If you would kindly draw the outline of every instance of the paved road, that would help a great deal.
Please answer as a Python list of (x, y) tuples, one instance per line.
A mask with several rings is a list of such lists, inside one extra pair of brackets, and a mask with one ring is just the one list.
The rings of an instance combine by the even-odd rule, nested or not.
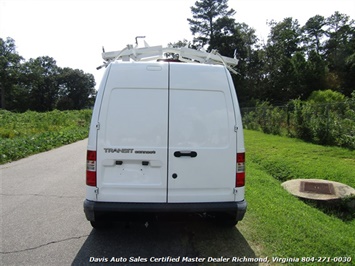
[[(118, 224), (109, 230), (98, 232), (92, 228), (85, 218), (82, 205), (85, 194), (85, 162), (87, 139), (54, 150), (36, 155), (11, 163), (0, 166), (1, 191), (0, 200), (0, 265), (27, 265), (32, 266), (46, 265), (102, 265), (100, 263), (90, 263), (90, 260), (102, 258), (110, 260), (114, 257), (118, 260), (122, 257), (128, 259), (132, 257), (139, 258), (190, 256), (210, 256), (210, 254), (199, 254), (197, 247), (213, 245), (215, 240), (211, 236), (226, 238), (222, 241), (230, 245), (235, 245), (237, 252), (232, 255), (254, 257), (254, 252), (236, 228), (227, 233), (222, 229), (208, 223), (194, 219), (187, 223), (183, 221), (166, 221), (151, 223), (146, 227), (143, 222), (132, 223), (128, 226), (124, 224)], [(218, 247), (213, 249), (218, 252), (213, 256), (221, 256), (225, 254)], [(115, 265), (135, 265), (125, 263)], [(169, 265), (167, 262), (159, 265)]]

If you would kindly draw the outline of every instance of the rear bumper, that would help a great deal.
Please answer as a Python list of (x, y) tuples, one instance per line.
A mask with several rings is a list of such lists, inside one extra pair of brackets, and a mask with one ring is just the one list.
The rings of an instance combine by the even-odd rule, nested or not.
[(84, 210), (87, 220), (91, 221), (95, 221), (95, 216), (98, 214), (108, 213), (131, 212), (153, 213), (182, 212), (194, 212), (198, 213), (211, 212), (228, 212), (237, 213), (237, 219), (238, 221), (242, 220), (246, 211), (247, 206), (247, 202), (245, 200), (240, 202), (224, 202), (202, 203), (127, 203), (105, 202), (98, 202), (86, 200), (84, 202)]

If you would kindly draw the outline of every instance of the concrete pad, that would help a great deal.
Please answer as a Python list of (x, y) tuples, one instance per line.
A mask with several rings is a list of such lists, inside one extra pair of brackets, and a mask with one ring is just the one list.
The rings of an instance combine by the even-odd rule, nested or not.
[(331, 200), (335, 200), (351, 196), (355, 196), (355, 189), (347, 185), (338, 182), (320, 179), (294, 179), (285, 182), (281, 184), (283, 188), (293, 195), (299, 197), (307, 199), (320, 200), (324, 201)]

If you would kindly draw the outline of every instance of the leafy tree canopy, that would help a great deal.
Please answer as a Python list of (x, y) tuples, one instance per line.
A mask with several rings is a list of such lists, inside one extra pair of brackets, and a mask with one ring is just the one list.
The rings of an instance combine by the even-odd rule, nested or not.
[(43, 56), (25, 61), (16, 51), (15, 41), (9, 37), (5, 40), (0, 38), (0, 76), (1, 104), (0, 108), (16, 111), (24, 111), (28, 110), (43, 111), (49, 111), (55, 109), (81, 109), (91, 107), (96, 94), (95, 88), (95, 81), (93, 75), (85, 73), (81, 70), (68, 68), (62, 68), (58, 67), (54, 58), (47, 56)]
[(194, 37), (194, 44), (203, 47), (207, 44), (209, 44), (208, 50), (214, 49), (217, 45), (217, 38), (218, 36), (231, 34), (233, 31), (233, 26), (234, 20), (232, 17), (235, 13), (234, 9), (229, 9), (227, 4), (228, 0), (200, 0), (195, 2), (195, 6), (190, 7), (193, 14), (193, 19), (187, 18), (190, 25), (190, 29)]

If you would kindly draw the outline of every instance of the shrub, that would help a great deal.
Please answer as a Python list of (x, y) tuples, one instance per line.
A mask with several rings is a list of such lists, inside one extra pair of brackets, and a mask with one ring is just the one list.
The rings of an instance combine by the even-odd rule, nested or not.
[(71, 111), (64, 111), (62, 112), (57, 110), (49, 112), (41, 113), (30, 111), (23, 113), (13, 113), (1, 110), (0, 115), (1, 124), (0, 127), (0, 148), (1, 152), (0, 159), (0, 163), (4, 163), (26, 157), (26, 156), (51, 149), (63, 145), (68, 144), (86, 138), (88, 134), (88, 130), (91, 117), (91, 110)]
[[(286, 131), (288, 136), (323, 145), (333, 145), (355, 149), (355, 93), (354, 91), (351, 98), (343, 98), (340, 93), (329, 91), (323, 92), (315, 92), (310, 101), (293, 100), (289, 102), (287, 106), (275, 107), (268, 102), (258, 103), (255, 108), (242, 109), (243, 117), (243, 123), (246, 129), (260, 130), (266, 133), (278, 135), (284, 135)], [(315, 103), (321, 99), (324, 101), (331, 99), (346, 99), (342, 102), (330, 103)]]
[(345, 96), (339, 92), (333, 91), (329, 89), (328, 90), (322, 91), (321, 90), (315, 91), (312, 92), (308, 99), (309, 102), (314, 103), (327, 103), (342, 102), (345, 100)]

